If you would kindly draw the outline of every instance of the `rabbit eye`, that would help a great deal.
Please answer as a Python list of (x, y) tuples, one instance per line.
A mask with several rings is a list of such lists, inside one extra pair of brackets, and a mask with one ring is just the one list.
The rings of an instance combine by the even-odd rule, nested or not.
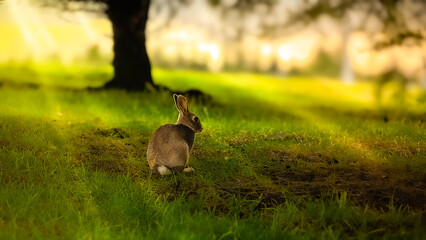
[(193, 119), (195, 122), (199, 122), (199, 118), (195, 116)]

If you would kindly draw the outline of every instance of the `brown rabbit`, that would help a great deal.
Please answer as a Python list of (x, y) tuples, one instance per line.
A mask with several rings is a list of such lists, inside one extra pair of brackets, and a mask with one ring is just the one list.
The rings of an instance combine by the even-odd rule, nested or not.
[(202, 131), (202, 126), (198, 117), (189, 111), (187, 99), (183, 96), (174, 94), (173, 96), (177, 108), (179, 112), (178, 120), (176, 124), (167, 124), (163, 125), (156, 130), (149, 141), (147, 153), (147, 158), (151, 171), (163, 175), (171, 174), (172, 170), (176, 172), (190, 172), (195, 170), (188, 165), (189, 159), (189, 154), (193, 146), (195, 134)]

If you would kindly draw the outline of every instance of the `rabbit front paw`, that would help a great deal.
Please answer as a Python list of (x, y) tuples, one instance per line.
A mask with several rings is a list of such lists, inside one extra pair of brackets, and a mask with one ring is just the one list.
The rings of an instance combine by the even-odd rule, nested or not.
[(192, 172), (195, 170), (191, 167), (187, 167), (183, 169), (183, 172), (187, 173)]

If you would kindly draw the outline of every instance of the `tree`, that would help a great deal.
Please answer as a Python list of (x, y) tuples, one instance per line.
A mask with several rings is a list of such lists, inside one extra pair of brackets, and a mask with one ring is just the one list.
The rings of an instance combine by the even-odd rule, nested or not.
[[(114, 60), (113, 58), (114, 75), (113, 79), (108, 82), (103, 86), (106, 88), (116, 88), (130, 90), (144, 90), (148, 88), (156, 87), (153, 82), (151, 72), (151, 66), (146, 47), (146, 38), (145, 31), (148, 18), (148, 13), (150, 5), (150, 0), (44, 0), (44, 4), (48, 6), (59, 5), (66, 10), (71, 10), (68, 4), (77, 2), (82, 4), (78, 10), (97, 11), (100, 9), (105, 13), (111, 22), (113, 33), (113, 42)], [(93, 3), (98, 6), (102, 4), (105, 8), (93, 7), (93, 5), (83, 3)]]
[(151, 66), (145, 45), (146, 39), (145, 31), (148, 15), (150, 0), (105, 0), (107, 6), (106, 13), (112, 24), (113, 31), (114, 53), (114, 57), (113, 64), (115, 72), (114, 78), (105, 85), (106, 88), (120, 88), (130, 90), (143, 90), (151, 85), (154, 86), (151, 74)]

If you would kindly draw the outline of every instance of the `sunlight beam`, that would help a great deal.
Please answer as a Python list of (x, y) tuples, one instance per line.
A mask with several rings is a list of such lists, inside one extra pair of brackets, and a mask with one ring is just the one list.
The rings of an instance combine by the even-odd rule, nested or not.
[(41, 53), (40, 49), (40, 45), (35, 36), (35, 35), (31, 29), (30, 29), (24, 16), (26, 16), (25, 11), (24, 9), (19, 7), (18, 1), (14, 0), (12, 0), (8, 2), (9, 4), (10, 10), (16, 23), (17, 23), (25, 41), (33, 54), (36, 58), (40, 57)]
[(88, 21), (87, 17), (84, 13), (80, 12), (77, 12), (75, 15), (77, 19), (78, 22), (86, 33), (89, 39), (93, 42), (95, 42), (97, 39), (95, 32), (91, 26), (89, 21)]

